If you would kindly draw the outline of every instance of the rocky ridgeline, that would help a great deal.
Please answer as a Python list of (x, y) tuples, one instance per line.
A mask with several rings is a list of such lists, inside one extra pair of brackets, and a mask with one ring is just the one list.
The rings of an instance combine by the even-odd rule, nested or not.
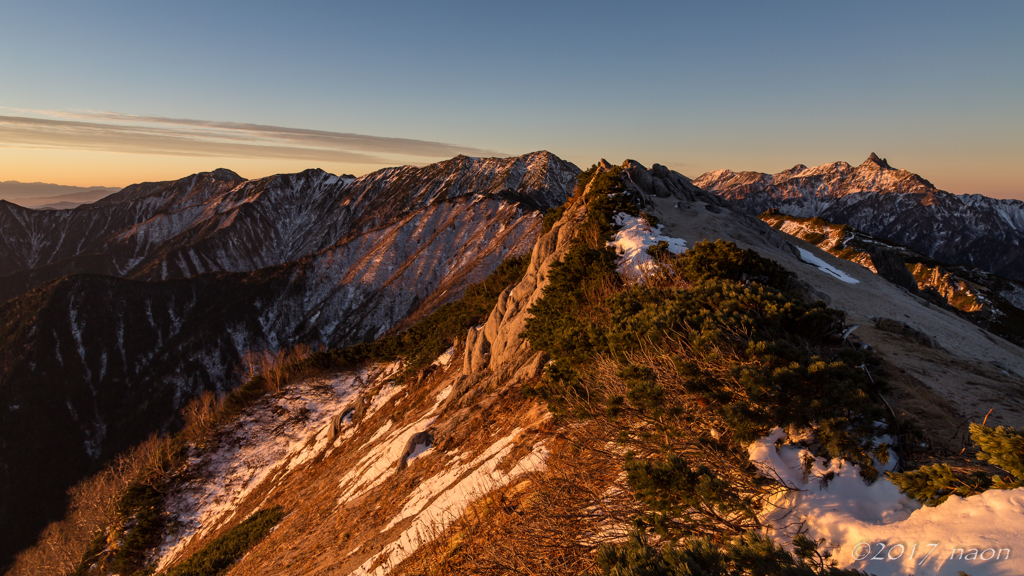
[(317, 169), (247, 181), (231, 171), (222, 169), (168, 182), (135, 184), (95, 203), (70, 210), (33, 211), (0, 200), (0, 300), (5, 300), (49, 280), (75, 273), (93, 273), (144, 280), (160, 280), (189, 277), (206, 272), (245, 272), (286, 263), (328, 248), (336, 243), (398, 222), (435, 203), (473, 197), (501, 200), (528, 210), (546, 210), (561, 204), (571, 191), (578, 168), (544, 151), (517, 157), (498, 159), (478, 159), (461, 156), (438, 164), (384, 169), (362, 177), (336, 176)]
[(694, 180), (695, 184), (731, 201), (742, 210), (756, 216), (774, 208), (787, 215), (806, 218), (819, 217), (831, 223), (851, 225), (877, 238), (903, 245), (938, 261), (956, 265), (970, 265), (1013, 280), (1024, 280), (1024, 211), (1024, 203), (1016, 200), (1000, 200), (978, 195), (955, 195), (938, 189), (922, 177), (905, 170), (894, 169), (886, 161), (873, 154), (857, 168), (842, 161), (810, 168), (801, 164), (777, 174), (721, 170), (707, 173)]

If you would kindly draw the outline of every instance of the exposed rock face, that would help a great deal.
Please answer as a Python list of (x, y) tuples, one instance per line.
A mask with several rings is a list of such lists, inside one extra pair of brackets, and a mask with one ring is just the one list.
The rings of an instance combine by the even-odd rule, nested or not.
[[(586, 215), (586, 205), (583, 198), (572, 204), (550, 231), (539, 238), (534, 248), (528, 270), (520, 283), (502, 294), (485, 325), (478, 329), (470, 329), (467, 340), (464, 374), (469, 375), (486, 368), (497, 374), (509, 375), (502, 370), (509, 358), (520, 357), (527, 352), (529, 344), (520, 337), (529, 316), (528, 310), (542, 294), (549, 281), (548, 275), (552, 266), (564, 256)], [(721, 199), (694, 186), (687, 177), (655, 163), (650, 171), (636, 161), (626, 160), (622, 165), (623, 180), (627, 191), (641, 205), (649, 205), (651, 196), (662, 198), (674, 198), (687, 203), (694, 203), (717, 208), (725, 205)], [(611, 169), (612, 165), (603, 159), (598, 166), (599, 173)]]
[(929, 288), (955, 307), (966, 312), (974, 312), (985, 311), (991, 314), (990, 291), (987, 287), (976, 284), (969, 280), (960, 277), (940, 266), (930, 266), (922, 262), (907, 265), (919, 286)]
[(998, 200), (975, 194), (956, 195), (936, 189), (930, 182), (908, 171), (895, 169), (873, 154), (857, 168), (842, 161), (811, 168), (800, 165), (774, 175), (754, 172), (736, 172), (721, 170), (707, 173), (696, 179), (693, 183), (729, 200), (746, 212), (757, 215), (774, 208), (785, 214), (800, 217), (819, 217), (836, 224), (849, 224), (879, 238), (904, 245), (941, 262), (969, 265), (1015, 280), (1024, 280), (1024, 202), (1013, 200)]
[(548, 232), (539, 238), (534, 247), (529, 267), (522, 281), (514, 287), (503, 292), (484, 326), (480, 328), (470, 329), (467, 339), (464, 373), (469, 376), (486, 368), (498, 374), (510, 358), (524, 355), (530, 345), (520, 337), (529, 316), (528, 309), (542, 294), (549, 281), (548, 274), (552, 266), (566, 253), (580, 223), (586, 217), (584, 202), (576, 202)]
[(914, 277), (907, 268), (905, 262), (901, 256), (895, 252), (881, 247), (873, 247), (873, 249), (869, 252), (872, 264), (878, 274), (893, 283), (904, 288), (913, 293), (916, 293), (918, 289), (917, 283)]
[(572, 189), (578, 169), (549, 153), (539, 152), (518, 157), (478, 159), (461, 156), (432, 166), (388, 168), (359, 178), (338, 177), (317, 169), (247, 181), (227, 169), (198, 174), (176, 181), (132, 185), (93, 204), (70, 210), (33, 211), (0, 200), (0, 300), (7, 299), (51, 279), (75, 273), (93, 273), (145, 280), (184, 278), (207, 272), (245, 272), (289, 262), (402, 220), (439, 202), (492, 198), (528, 210), (545, 210), (562, 204)]

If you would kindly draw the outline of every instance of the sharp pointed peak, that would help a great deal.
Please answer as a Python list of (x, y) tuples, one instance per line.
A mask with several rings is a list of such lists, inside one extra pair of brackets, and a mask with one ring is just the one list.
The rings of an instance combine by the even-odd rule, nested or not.
[(870, 163), (874, 164), (880, 167), (888, 169), (892, 169), (885, 158), (879, 158), (873, 151), (862, 165)]

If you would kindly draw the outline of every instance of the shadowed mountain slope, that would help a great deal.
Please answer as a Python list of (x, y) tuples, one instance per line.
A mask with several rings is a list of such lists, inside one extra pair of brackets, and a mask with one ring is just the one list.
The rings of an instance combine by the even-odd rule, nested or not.
[(247, 181), (229, 170), (220, 169), (171, 182), (134, 184), (95, 203), (70, 210), (35, 211), (0, 200), (0, 300), (6, 300), (45, 281), (76, 273), (93, 273), (146, 280), (184, 278), (207, 272), (244, 272), (288, 262), (391, 223), (435, 203), (458, 198), (499, 198), (528, 210), (545, 210), (561, 204), (571, 186), (577, 168), (544, 151), (518, 157), (481, 159), (461, 156), (435, 165), (383, 169), (360, 178), (332, 175), (317, 169)]

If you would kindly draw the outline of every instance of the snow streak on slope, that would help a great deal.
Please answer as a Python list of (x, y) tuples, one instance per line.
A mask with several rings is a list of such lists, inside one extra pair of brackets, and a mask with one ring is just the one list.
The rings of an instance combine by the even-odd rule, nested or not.
[(855, 284), (860, 282), (831, 265), (825, 262), (808, 251), (802, 248), (797, 247), (800, 254), (800, 259), (806, 263), (810, 264), (825, 273), (848, 284)]
[[(306, 561), (327, 563), (340, 574), (385, 575), (442, 531), (475, 501), (529, 473), (543, 470), (548, 451), (543, 440), (527, 440), (526, 426), (536, 426), (544, 417), (519, 415), (458, 441), (447, 440), (457, 428), (470, 425), (459, 405), (456, 386), (465, 380), (448, 350), (429, 368), (430, 378), (411, 379), (400, 372), (400, 362), (373, 366), (337, 376), (302, 380), (291, 385), (278, 397), (272, 396), (245, 411), (240, 418), (221, 429), (215, 443), (202, 449), (193, 448), (184, 479), (168, 496), (169, 525), (180, 527), (170, 531), (154, 558), (162, 570), (184, 560), (217, 535), (255, 511), (283, 503), (288, 515), (269, 539), (274, 550), (310, 545), (307, 539), (326, 539), (330, 544), (306, 551)], [(261, 564), (256, 573), (295, 572)], [(315, 530), (304, 524), (310, 515), (320, 519)], [(340, 518), (361, 520), (336, 522)]]
[(447, 470), (422, 482), (411, 495), (408, 502), (383, 530), (387, 531), (407, 519), (412, 519), (412, 523), (378, 553), (367, 560), (351, 574), (358, 576), (382, 576), (391, 572), (389, 567), (397, 565), (410, 556), (422, 545), (430, 541), (464, 513), (470, 504), (493, 490), (504, 486), (526, 473), (542, 471), (548, 452), (542, 444), (538, 444), (508, 472), (498, 470), (498, 466), (512, 451), (514, 441), (523, 430), (517, 427), (507, 436), (496, 441), (484, 452), (471, 461), (464, 463), (461, 454), (452, 455)]
[[(825, 538), (841, 567), (867, 571), (878, 576), (891, 576), (919, 573), (954, 576), (963, 571), (975, 576), (1015, 575), (1024, 573), (1024, 557), (1017, 548), (1024, 539), (1024, 490), (991, 490), (965, 499), (955, 496), (935, 508), (922, 508), (919, 503), (901, 494), (896, 486), (884, 476), (869, 486), (860, 475), (858, 467), (843, 460), (815, 458), (809, 474), (804, 472), (802, 461), (809, 453), (805, 448), (793, 445), (776, 446), (776, 442), (786, 440), (787, 434), (777, 427), (770, 435), (755, 442), (749, 446), (750, 459), (763, 473), (779, 480), (794, 489), (780, 508), (767, 518), (779, 529), (779, 536), (787, 543), (798, 528), (814, 539)], [(892, 453), (888, 464), (880, 469), (892, 469), (897, 461)], [(821, 481), (827, 475), (833, 475), (827, 483)]]
[(233, 519), (239, 503), (266, 480), (280, 476), (324, 453), (331, 439), (329, 421), (341, 413), (359, 391), (364, 382), (393, 372), (396, 366), (389, 366), (376, 372), (367, 370), (330, 379), (311, 379), (299, 383), (268, 405), (260, 405), (244, 412), (217, 440), (217, 449), (190, 458), (188, 466), (191, 481), (178, 487), (166, 498), (166, 509), (173, 523), (181, 528), (169, 536), (157, 554), (160, 570), (176, 557), (193, 538), (202, 538)]

